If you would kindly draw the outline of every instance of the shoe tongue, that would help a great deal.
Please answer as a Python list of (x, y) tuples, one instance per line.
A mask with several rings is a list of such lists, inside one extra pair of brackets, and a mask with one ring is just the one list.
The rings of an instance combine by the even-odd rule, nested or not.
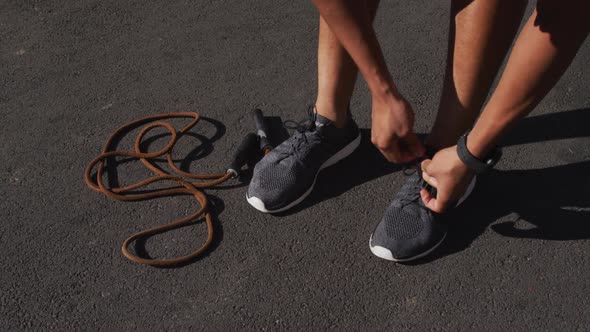
[(317, 113), (315, 113), (315, 126), (317, 127), (321, 127), (329, 125), (333, 124), (331, 123), (333, 122)]
[[(407, 174), (407, 182), (401, 190), (406, 191), (405, 195), (407, 195), (407, 190), (408, 191), (411, 191), (412, 195), (416, 195), (416, 199), (411, 202), (402, 203), (401, 201), (396, 202), (398, 207), (402, 207), (405, 212), (417, 217), (420, 216), (421, 211), (423, 207), (425, 207), (419, 194), (419, 191), (423, 188), (427, 188), (427, 190), (432, 190), (425, 186), (426, 182), (422, 178), (422, 174), (421, 170), (418, 165), (411, 173)], [(411, 199), (406, 197), (405, 199)]]

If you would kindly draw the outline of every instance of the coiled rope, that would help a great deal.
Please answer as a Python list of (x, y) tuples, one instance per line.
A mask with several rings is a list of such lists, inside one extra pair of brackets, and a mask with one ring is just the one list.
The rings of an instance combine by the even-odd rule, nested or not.
[[(179, 112), (159, 114), (142, 118), (124, 125), (111, 134), (107, 140), (101, 154), (91, 161), (87, 167), (84, 176), (86, 184), (93, 190), (101, 193), (114, 200), (123, 201), (137, 201), (181, 194), (192, 195), (200, 204), (198, 211), (190, 215), (156, 227), (141, 231), (130, 236), (123, 242), (121, 249), (124, 256), (136, 263), (162, 267), (168, 267), (189, 262), (201, 255), (209, 246), (212, 242), (214, 237), (214, 230), (211, 212), (208, 210), (208, 198), (201, 189), (218, 185), (233, 177), (231, 172), (212, 174), (193, 174), (181, 170), (174, 165), (172, 154), (173, 147), (179, 139), (199, 122), (201, 116), (195, 112)], [(191, 223), (198, 219), (204, 214), (207, 227), (207, 239), (198, 249), (189, 255), (167, 259), (152, 259), (140, 257), (128, 250), (129, 245), (133, 242), (144, 238), (169, 231)], [(105, 167), (106, 159), (115, 157), (127, 157), (136, 158), (155, 174), (134, 184), (112, 188), (107, 188), (102, 180), (103, 176), (109, 169)], [(155, 152), (141, 152), (141, 141), (147, 133), (156, 128), (165, 128), (170, 133), (171, 138), (168, 144), (160, 150)], [(135, 140), (134, 151), (112, 150), (115, 139), (120, 137), (142, 124), (146, 124), (140, 131)], [(160, 181), (172, 182), (182, 187), (153, 190), (147, 193), (132, 193), (131, 191), (139, 189)], [(162, 120), (172, 118), (193, 118), (190, 123), (178, 131), (168, 122)], [(152, 159), (166, 155), (167, 164), (175, 174), (170, 174), (154, 165)], [(96, 167), (96, 173), (93, 177), (92, 172)]]

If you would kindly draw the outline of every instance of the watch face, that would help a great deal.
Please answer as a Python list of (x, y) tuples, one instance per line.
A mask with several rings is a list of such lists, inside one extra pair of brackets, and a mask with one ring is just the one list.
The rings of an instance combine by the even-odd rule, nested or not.
[(491, 157), (486, 161), (487, 167), (488, 168), (490, 169), (494, 167), (500, 159), (502, 155), (502, 152), (500, 148), (496, 148), (492, 153)]

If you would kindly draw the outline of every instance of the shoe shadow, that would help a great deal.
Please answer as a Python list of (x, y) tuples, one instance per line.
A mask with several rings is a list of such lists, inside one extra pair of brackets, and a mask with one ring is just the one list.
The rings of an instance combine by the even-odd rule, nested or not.
[[(478, 183), (470, 198), (458, 208), (445, 216), (449, 221), (449, 235), (441, 247), (430, 255), (409, 264), (422, 264), (464, 250), (493, 223), (503, 217), (513, 214), (519, 216), (513, 221), (504, 221), (491, 226), (492, 230), (504, 236), (523, 238), (564, 241), (586, 239), (590, 239), (590, 161), (577, 162), (566, 165), (530, 170), (493, 171), (478, 178)], [(402, 170), (402, 166), (389, 163), (370, 142), (370, 129), (361, 129), (362, 140), (359, 148), (347, 158), (322, 172), (312, 193), (302, 203), (290, 210), (276, 214), (280, 216), (293, 214), (328, 199), (338, 196), (354, 187), (396, 171)], [(581, 125), (590, 123), (590, 108), (575, 110), (529, 117), (522, 120), (502, 141), (501, 146), (511, 146), (552, 140), (590, 137), (590, 126)], [(590, 155), (590, 146), (582, 144), (577, 146), (574, 151), (554, 151), (564, 161), (574, 161), (574, 154)]]
[[(562, 241), (590, 239), (590, 161), (577, 162), (560, 166), (529, 170), (493, 171), (479, 178), (476, 189), (463, 205), (446, 216), (449, 222), (449, 232), (447, 238), (441, 247), (432, 254), (415, 262), (420, 264), (462, 251), (470, 246), (472, 242), (484, 232), (490, 224), (501, 218), (514, 214), (514, 220), (502, 221), (491, 226), (492, 230), (504, 236), (520, 238)], [(526, 118), (507, 136), (502, 145), (506, 146), (560, 139), (590, 137), (590, 127), (584, 124), (590, 123), (590, 108), (537, 116)], [(581, 144), (574, 148), (584, 155), (590, 155), (590, 146)], [(556, 151), (565, 161), (572, 153)]]
[(351, 155), (334, 165), (321, 171), (316, 183), (312, 192), (303, 202), (288, 210), (274, 215), (281, 216), (294, 214), (299, 212), (321, 202), (338, 196), (357, 186), (383, 176), (402, 169), (401, 165), (394, 164), (386, 160), (382, 155), (371, 143), (371, 133), (370, 129), (360, 129), (361, 133), (361, 141), (360, 145)]

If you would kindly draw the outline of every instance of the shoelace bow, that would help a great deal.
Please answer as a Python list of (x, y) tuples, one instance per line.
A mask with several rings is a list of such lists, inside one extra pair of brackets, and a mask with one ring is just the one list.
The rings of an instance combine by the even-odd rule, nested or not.
[(314, 131), (316, 128), (317, 113), (315, 111), (315, 105), (311, 104), (306, 111), (307, 119), (300, 122), (296, 122), (291, 120), (284, 121), (284, 126), (289, 129), (295, 129), (297, 132), (293, 135), (293, 139), (290, 143), (290, 147), (285, 154), (288, 155), (298, 154), (301, 150), (301, 147), (320, 140), (320, 137), (314, 135), (310, 137), (305, 133)]
[(427, 183), (423, 180), (419, 163), (417, 163), (412, 165), (403, 167), (403, 174), (408, 177), (410, 176), (417, 175), (416, 180), (412, 182), (404, 184), (406, 187), (401, 195), (400, 200), (402, 207), (406, 206), (415, 202), (417, 202), (420, 207), (429, 211), (423, 204), (420, 204), (421, 200), (420, 191), (425, 188), (428, 189), (429, 187)]

